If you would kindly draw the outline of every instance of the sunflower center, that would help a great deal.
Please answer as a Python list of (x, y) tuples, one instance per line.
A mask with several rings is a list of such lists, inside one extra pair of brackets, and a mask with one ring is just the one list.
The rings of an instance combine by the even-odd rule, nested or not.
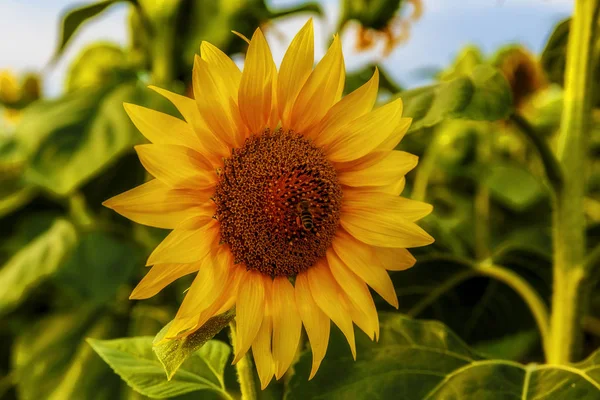
[(219, 222), (222, 241), (229, 244), (236, 263), (242, 262), (249, 268), (271, 276), (294, 276), (314, 265), (318, 258), (324, 256), (338, 227), (342, 194), (335, 169), (322, 151), (301, 135), (280, 129), (274, 132), (266, 131), (262, 134), (249, 137), (241, 148), (233, 149), (230, 157), (224, 160), (224, 166), (220, 172), (214, 200), (217, 207), (216, 215)]

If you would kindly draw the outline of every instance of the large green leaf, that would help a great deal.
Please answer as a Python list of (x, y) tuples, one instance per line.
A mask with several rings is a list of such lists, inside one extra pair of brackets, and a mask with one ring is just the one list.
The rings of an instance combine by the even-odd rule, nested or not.
[(454, 399), (459, 400), (512, 399), (519, 400), (549, 398), (556, 400), (597, 400), (600, 396), (600, 383), (599, 379), (600, 357), (596, 354), (582, 364), (571, 366), (540, 365), (536, 364), (524, 365), (509, 361), (485, 359), (467, 347), (458, 337), (439, 322), (416, 321), (397, 314), (383, 315), (379, 343), (374, 343), (361, 333), (357, 338), (358, 352), (357, 361), (353, 361), (348, 351), (338, 344), (344, 341), (337, 333), (330, 343), (329, 352), (313, 381), (307, 381), (311, 365), (311, 352), (303, 353), (295, 367), (296, 373), (291, 379), (285, 399), (366, 399), (445, 400)]
[(498, 162), (490, 165), (482, 178), (482, 183), (490, 189), (490, 194), (497, 200), (508, 207), (516, 211), (521, 212), (534, 205), (545, 196), (547, 192), (541, 179), (536, 177), (523, 167), (515, 163), (505, 162)]
[(119, 328), (114, 319), (103, 315), (87, 307), (81, 307), (77, 311), (52, 315), (34, 324), (18, 335), (13, 352), (13, 366), (17, 377), (17, 391), (20, 399), (27, 400), (47, 399), (51, 400), (74, 399), (98, 400), (114, 398), (119, 389), (120, 384), (105, 364), (96, 356), (83, 339), (87, 337), (104, 338), (119, 334)]
[(56, 100), (38, 102), (25, 110), (23, 120), (16, 131), (17, 139), (30, 157), (24, 174), (27, 181), (58, 195), (67, 195), (96, 174), (122, 152), (131, 148), (132, 144), (139, 142), (141, 137), (127, 117), (122, 105), (124, 101), (138, 102), (142, 100), (135, 81), (130, 80), (124, 83), (117, 83), (98, 88), (80, 89)]
[(121, 239), (119, 240), (105, 233), (96, 231), (87, 233), (82, 236), (74, 252), (59, 272), (57, 278), (60, 283), (66, 286), (68, 290), (74, 290), (84, 299), (98, 304), (102, 304), (114, 298), (120, 286), (127, 282), (136, 266), (141, 264), (142, 255), (140, 249)]
[(88, 4), (84, 6), (68, 10), (61, 20), (61, 30), (59, 42), (53, 58), (55, 61), (60, 56), (78, 28), (87, 21), (99, 15), (110, 6), (119, 2), (128, 1), (135, 4), (135, 0), (104, 0), (96, 3)]
[(228, 356), (224, 356), (229, 350), (226, 344), (216, 341), (209, 341), (198, 351), (184, 363), (171, 380), (167, 380), (162, 366), (152, 349), (153, 337), (136, 337), (104, 341), (98, 340), (89, 340), (90, 344), (94, 349), (128, 385), (141, 394), (153, 398), (168, 398), (194, 391), (206, 391), (205, 395), (216, 394), (226, 398), (229, 397), (225, 390), (222, 373)]
[(0, 315), (12, 310), (17, 305), (42, 281), (55, 273), (62, 264), (66, 257), (75, 246), (77, 241), (77, 236), (74, 226), (65, 219), (57, 218), (49, 229), (42, 233), (11, 257), (0, 270), (0, 282), (2, 286), (0, 293)]
[[(231, 310), (227, 312), (209, 319), (201, 328), (188, 336), (178, 339), (170, 340), (160, 343), (167, 333), (171, 323), (168, 324), (155, 336), (153, 349), (164, 368), (169, 381), (186, 359), (199, 349), (202, 353), (203, 346), (218, 333), (231, 322), (235, 315), (235, 311)], [(223, 364), (229, 355), (229, 349), (227, 353), (220, 353), (224, 357)], [(220, 375), (222, 376), (224, 370), (220, 369)]]
[(404, 116), (414, 118), (410, 130), (412, 131), (433, 126), (447, 119), (483, 120), (492, 121), (507, 118), (512, 110), (512, 96), (510, 87), (502, 74), (496, 69), (488, 65), (476, 65), (470, 74), (456, 78), (430, 86), (402, 92), (398, 96), (404, 100)]

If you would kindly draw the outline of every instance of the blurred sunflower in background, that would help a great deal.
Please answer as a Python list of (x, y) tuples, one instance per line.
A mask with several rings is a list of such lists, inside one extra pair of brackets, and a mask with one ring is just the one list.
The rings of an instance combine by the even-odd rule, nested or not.
[(4, 108), (2, 117), (11, 125), (15, 124), (19, 121), (21, 114), (21, 109), (40, 97), (40, 84), (39, 77), (33, 74), (29, 74), (20, 79), (9, 70), (0, 70), (0, 108)]
[(197, 273), (165, 338), (182, 338), (200, 329), (209, 319), (235, 307), (237, 327), (234, 363), (251, 348), (263, 389), (275, 375), (278, 380), (291, 365), (300, 341), (302, 324), (308, 334), (313, 354), (312, 379), (326, 353), (331, 320), (344, 332), (355, 358), (353, 322), (373, 340), (379, 336), (378, 315), (367, 284), (393, 306), (398, 306), (395, 290), (386, 270), (405, 270), (416, 261), (406, 249), (432, 243), (434, 239), (414, 223), (431, 212), (431, 205), (401, 197), (405, 174), (416, 166), (418, 157), (394, 149), (409, 128), (412, 119), (402, 117), (402, 103), (400, 99), (372, 110), (378, 97), (378, 70), (365, 85), (341, 99), (346, 74), (339, 36), (335, 36), (324, 58), (313, 69), (314, 53), (313, 25), (310, 20), (291, 42), (278, 73), (262, 31), (256, 30), (249, 44), (243, 73), (224, 52), (204, 41), (193, 65), (193, 99), (152, 86), (175, 105), (186, 121), (133, 104), (124, 105), (133, 122), (151, 143), (135, 147), (143, 166), (156, 178), (103, 203), (108, 207), (138, 223), (173, 230), (151, 254), (146, 265), (154, 265), (130, 296), (134, 299), (147, 299), (181, 276)]

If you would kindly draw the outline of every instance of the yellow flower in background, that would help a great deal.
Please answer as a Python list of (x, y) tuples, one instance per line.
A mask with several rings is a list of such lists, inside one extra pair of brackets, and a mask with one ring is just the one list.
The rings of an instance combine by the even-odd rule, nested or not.
[(29, 74), (24, 77), (20, 83), (17, 77), (9, 70), (0, 70), (0, 108), (4, 108), (3, 117), (9, 124), (16, 124), (20, 119), (23, 107), (36, 100), (40, 97), (40, 84), (39, 77), (34, 74)]
[(263, 33), (257, 29), (250, 42), (243, 72), (221, 50), (203, 41), (200, 56), (196, 56), (193, 73), (194, 100), (153, 86), (176, 106), (186, 121), (133, 104), (124, 105), (133, 122), (152, 144), (136, 146), (141, 163), (156, 179), (106, 201), (105, 205), (136, 222), (173, 230), (151, 254), (146, 265), (154, 265), (130, 296), (134, 299), (147, 299), (181, 276), (197, 273), (165, 338), (181, 338), (199, 329), (208, 319), (235, 307), (238, 332), (235, 347), (235, 363), (251, 348), (263, 389), (275, 375), (278, 380), (291, 365), (299, 344), (303, 324), (308, 335), (313, 353), (312, 379), (327, 350), (331, 320), (343, 331), (356, 357), (353, 322), (372, 339), (379, 337), (378, 315), (367, 284), (393, 306), (398, 306), (395, 290), (386, 270), (405, 270), (416, 262), (406, 248), (428, 245), (434, 240), (414, 222), (431, 212), (431, 205), (399, 197), (404, 185), (404, 175), (417, 164), (417, 156), (393, 150), (409, 128), (411, 119), (402, 117), (402, 101), (397, 100), (373, 110), (378, 90), (377, 70), (369, 82), (342, 99), (345, 71), (340, 41), (337, 35), (323, 59), (313, 69), (314, 53), (313, 23), (309, 21), (291, 42), (278, 73)]

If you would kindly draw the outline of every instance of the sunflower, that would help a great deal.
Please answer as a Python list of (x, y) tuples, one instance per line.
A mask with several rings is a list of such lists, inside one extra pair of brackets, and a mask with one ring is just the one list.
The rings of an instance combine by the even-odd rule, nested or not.
[(417, 156), (393, 150), (409, 128), (411, 119), (402, 117), (401, 99), (372, 110), (377, 97), (378, 73), (357, 90), (341, 99), (346, 73), (338, 35), (321, 61), (313, 68), (314, 47), (313, 26), (310, 20), (294, 38), (277, 72), (268, 44), (260, 30), (256, 30), (249, 42), (243, 73), (225, 54), (211, 44), (203, 42), (193, 68), (194, 99), (151, 86), (175, 105), (186, 121), (130, 103), (124, 105), (134, 124), (152, 144), (135, 146), (142, 164), (155, 179), (106, 201), (105, 205), (137, 223), (173, 230), (150, 255), (147, 264), (153, 266), (131, 294), (131, 299), (147, 299), (181, 276), (196, 274), (165, 338), (181, 338), (199, 329), (212, 317), (236, 307), (237, 332), (234, 348), (234, 364), (251, 349), (263, 389), (275, 375), (278, 380), (291, 365), (300, 342), (303, 324), (313, 352), (312, 379), (329, 345), (330, 319), (342, 330), (356, 358), (353, 322), (373, 340), (379, 336), (378, 316), (368, 285), (394, 307), (398, 306), (394, 288), (386, 270), (405, 270), (416, 262), (406, 248), (428, 245), (434, 240), (414, 222), (432, 211), (431, 205), (401, 197), (405, 174), (417, 165)]

